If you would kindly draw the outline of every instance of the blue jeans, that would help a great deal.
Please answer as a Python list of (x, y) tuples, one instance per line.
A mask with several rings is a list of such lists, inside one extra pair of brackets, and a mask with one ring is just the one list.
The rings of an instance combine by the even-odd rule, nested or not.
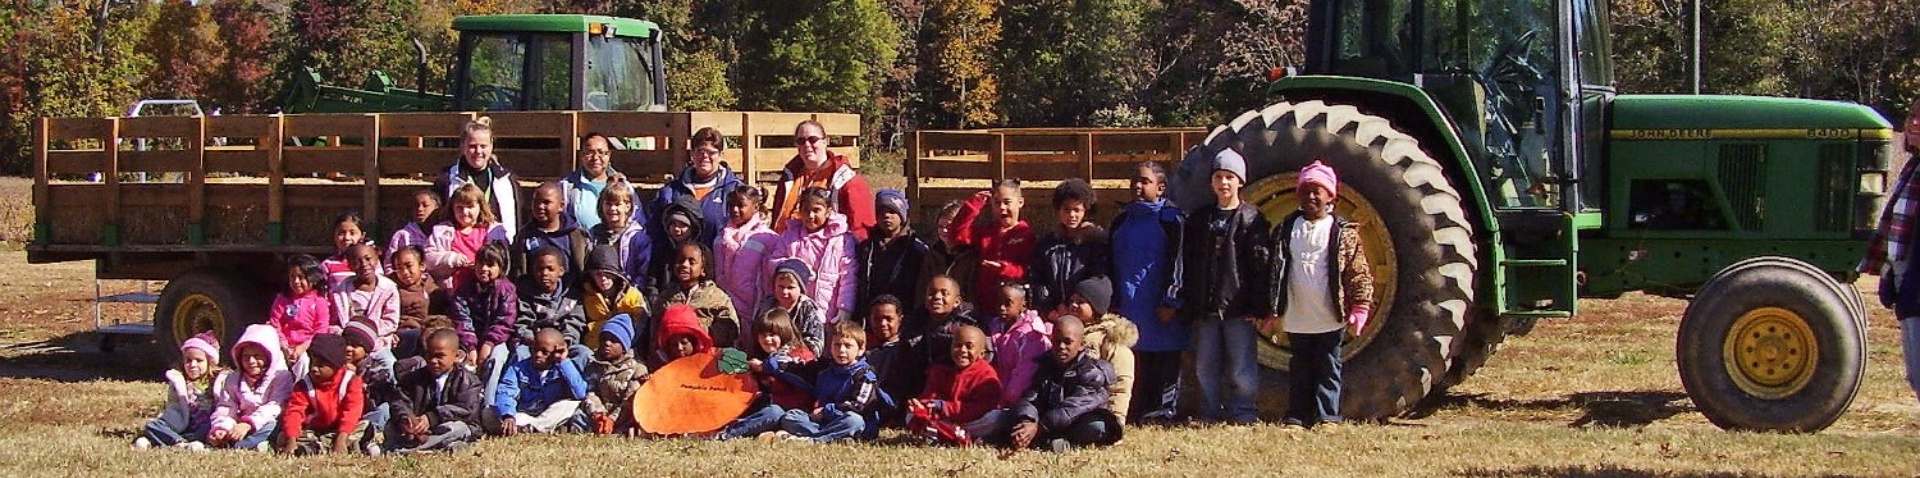
[(1286, 415), (1287, 422), (1309, 427), (1322, 423), (1339, 423), (1342, 419), (1339, 408), (1342, 381), (1341, 346), (1345, 329), (1319, 334), (1303, 334), (1289, 333), (1289, 341), (1293, 354), (1290, 361), (1289, 380), (1289, 406)]
[(1248, 422), (1257, 420), (1256, 398), (1259, 388), (1260, 371), (1257, 356), (1257, 331), (1251, 322), (1242, 318), (1223, 318), (1215, 313), (1192, 324), (1192, 352), (1194, 357), (1196, 378), (1204, 399), (1199, 415), (1203, 420), (1231, 420)]
[(1909, 317), (1901, 321), (1901, 344), (1904, 354), (1907, 380), (1910, 387), (1916, 395), (1916, 398), (1920, 398), (1920, 317)]
[(369, 408), (363, 413), (362, 422), (366, 425), (364, 434), (355, 442), (364, 450), (367, 445), (372, 443), (386, 430), (390, 417), (390, 404), (381, 403)]
[(756, 436), (761, 433), (778, 430), (785, 412), (781, 407), (769, 403), (753, 409), (727, 424), (715, 438), (722, 440)]
[(150, 440), (155, 446), (173, 446), (192, 441), (204, 441), (209, 433), (210, 423), (203, 423), (191, 426), (184, 430), (176, 430), (162, 418), (155, 418), (146, 424), (143, 435)]
[(851, 438), (861, 433), (866, 427), (864, 417), (854, 413), (836, 412), (823, 415), (822, 422), (816, 422), (808, 411), (796, 409), (787, 411), (780, 421), (780, 427), (788, 433), (798, 437), (810, 438), (817, 442), (828, 442)]
[(262, 425), (258, 428), (242, 439), (237, 441), (231, 448), (243, 450), (251, 450), (272, 438), (277, 431), (278, 427), (278, 422), (269, 422)]

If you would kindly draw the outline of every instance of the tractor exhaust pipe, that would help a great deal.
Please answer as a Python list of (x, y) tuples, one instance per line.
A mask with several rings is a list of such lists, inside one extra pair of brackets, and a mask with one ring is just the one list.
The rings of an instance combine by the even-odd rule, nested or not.
[(417, 93), (423, 97), (427, 94), (427, 78), (428, 74), (427, 57), (427, 52), (423, 44), (418, 38), (413, 38), (412, 43), (416, 50), (416, 79)]

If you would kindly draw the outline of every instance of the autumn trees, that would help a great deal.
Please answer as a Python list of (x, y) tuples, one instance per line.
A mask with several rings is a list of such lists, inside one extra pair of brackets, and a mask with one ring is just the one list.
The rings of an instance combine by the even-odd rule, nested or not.
[[(456, 39), (450, 20), (468, 14), (559, 12), (605, 14), (648, 19), (666, 30), (670, 104), (679, 109), (819, 110), (865, 114), (876, 139), (915, 129), (1014, 126), (1083, 126), (1206, 125), (1266, 102), (1264, 74), (1271, 68), (1303, 64), (1307, 0), (198, 0), (0, 0), (0, 40), (9, 42), (8, 55), (0, 55), (0, 102), (8, 116), (0, 131), (0, 172), (19, 173), (25, 162), (27, 119), (44, 116), (115, 115), (139, 98), (188, 97), (226, 113), (273, 113), (283, 82), (302, 67), (315, 68), (329, 83), (358, 85), (370, 71), (382, 70), (407, 87), (414, 83), (414, 39), (428, 48), (429, 89), (445, 91)], [(1700, 0), (1705, 13), (1706, 93), (1786, 95), (1862, 102), (1895, 116), (1920, 94), (1920, 10), (1909, 0)], [(1689, 0), (1610, 0), (1616, 69), (1622, 93), (1672, 93), (1690, 90)]]

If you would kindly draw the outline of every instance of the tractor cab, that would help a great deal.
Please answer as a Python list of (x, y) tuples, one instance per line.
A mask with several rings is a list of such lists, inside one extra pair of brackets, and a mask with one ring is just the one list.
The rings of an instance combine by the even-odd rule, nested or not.
[(1598, 165), (1606, 106), (1614, 95), (1605, 5), (1589, 0), (1462, 1), (1458, 0), (1330, 0), (1311, 3), (1307, 74), (1380, 79), (1417, 88), (1429, 95), (1457, 134), (1496, 210), (1554, 209), (1574, 212), (1599, 208), (1601, 188), (1580, 188), (1580, 179)]
[(462, 17), (453, 21), (453, 28), (461, 32), (454, 83), (455, 111), (548, 110), (616, 111), (666, 111), (662, 32), (655, 23), (631, 19), (583, 15), (487, 15)]

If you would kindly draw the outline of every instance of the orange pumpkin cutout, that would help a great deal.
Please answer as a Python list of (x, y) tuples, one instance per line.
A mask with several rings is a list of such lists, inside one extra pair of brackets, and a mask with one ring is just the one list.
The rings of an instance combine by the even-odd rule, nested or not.
[(634, 395), (631, 408), (640, 427), (650, 433), (667, 435), (705, 433), (720, 429), (747, 410), (758, 390), (757, 383), (747, 373), (726, 373), (721, 370), (721, 349), (700, 353), (678, 359), (654, 371), (649, 379)]

